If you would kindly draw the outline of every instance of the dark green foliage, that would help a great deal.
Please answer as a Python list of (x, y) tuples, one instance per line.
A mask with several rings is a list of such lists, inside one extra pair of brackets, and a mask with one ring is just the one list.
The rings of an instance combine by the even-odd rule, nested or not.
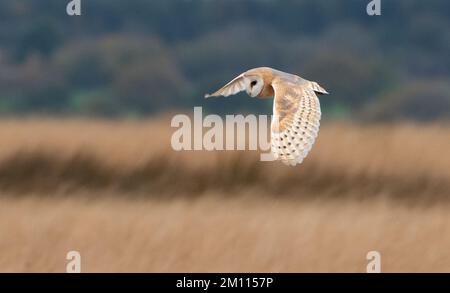
[[(82, 1), (82, 17), (68, 17), (65, 12), (66, 0), (20, 1), (6, 0), (0, 2), (0, 114), (35, 112), (114, 116), (127, 115), (145, 115), (170, 109), (190, 108), (201, 105), (214, 112), (253, 111), (270, 113), (270, 103), (253, 101), (240, 96), (231, 103), (215, 100), (205, 102), (202, 97), (246, 69), (264, 65), (299, 74), (309, 79), (316, 80), (333, 94), (323, 100), (323, 109), (331, 116), (336, 112), (338, 116), (369, 113), (381, 119), (390, 115), (373, 114), (393, 104), (407, 103), (405, 117), (423, 119), (416, 102), (409, 105), (405, 99), (396, 101), (394, 90), (409, 80), (425, 83), (436, 80), (449, 84), (450, 78), (450, 2), (445, 0), (409, 0), (383, 1), (382, 16), (370, 17), (365, 13), (368, 1), (354, 0), (153, 0), (106, 0)], [(433, 92), (433, 108), (438, 108), (449, 95), (445, 87), (438, 87)], [(449, 117), (449, 111), (436, 111), (428, 113), (427, 120)], [(366, 110), (375, 104), (373, 111)]]

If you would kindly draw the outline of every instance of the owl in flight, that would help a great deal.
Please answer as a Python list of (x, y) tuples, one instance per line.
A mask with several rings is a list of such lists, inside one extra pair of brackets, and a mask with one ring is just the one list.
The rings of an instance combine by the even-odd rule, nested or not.
[(310, 150), (318, 134), (320, 123), (321, 113), (320, 104), (317, 95), (329, 94), (318, 83), (304, 79), (298, 76), (266, 67), (262, 67), (249, 70), (239, 75), (223, 87), (214, 93), (205, 95), (205, 98), (216, 96), (229, 96), (245, 90), (249, 96), (253, 97), (264, 98), (274, 97), (273, 110), (273, 115), (271, 125), (271, 148), (274, 158), (281, 161), (286, 164), (294, 166), (301, 163)]

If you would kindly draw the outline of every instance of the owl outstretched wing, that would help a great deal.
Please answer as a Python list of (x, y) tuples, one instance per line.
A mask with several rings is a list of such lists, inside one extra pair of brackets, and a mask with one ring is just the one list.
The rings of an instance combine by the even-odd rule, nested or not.
[(215, 92), (211, 94), (206, 94), (205, 97), (206, 98), (217, 96), (225, 96), (225, 97), (236, 94), (246, 89), (246, 82), (244, 74), (241, 74), (228, 83), (220, 89)]
[(321, 116), (321, 111), (319, 101), (316, 92), (320, 94), (329, 94), (315, 82), (308, 81), (296, 76), (292, 78), (284, 76), (274, 78), (272, 85), (275, 93), (273, 111), (273, 116), (271, 128), (271, 146), (274, 157), (286, 164), (294, 166), (301, 163), (311, 149), (317, 137), (319, 129)]

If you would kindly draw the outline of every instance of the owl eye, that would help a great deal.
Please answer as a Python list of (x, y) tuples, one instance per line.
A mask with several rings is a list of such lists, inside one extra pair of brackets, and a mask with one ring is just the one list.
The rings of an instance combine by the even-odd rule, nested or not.
[(250, 83), (251, 87), (255, 86), (257, 83), (257, 81), (253, 81)]

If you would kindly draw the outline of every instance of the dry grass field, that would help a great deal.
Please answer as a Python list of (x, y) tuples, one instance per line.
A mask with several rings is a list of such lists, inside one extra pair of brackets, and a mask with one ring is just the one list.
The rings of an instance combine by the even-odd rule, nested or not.
[(65, 272), (67, 250), (79, 250), (82, 258), (82, 272), (172, 272), (176, 271), (203, 272), (364, 272), (366, 267), (366, 253), (371, 250), (380, 251), (382, 258), (382, 270), (386, 272), (450, 271), (450, 127), (443, 125), (352, 125), (348, 123), (324, 123), (314, 148), (303, 164), (294, 168), (275, 162), (259, 162), (257, 152), (177, 152), (170, 149), (171, 124), (165, 117), (147, 121), (104, 121), (84, 119), (52, 119), (48, 118), (2, 119), (0, 126), (0, 272)]

